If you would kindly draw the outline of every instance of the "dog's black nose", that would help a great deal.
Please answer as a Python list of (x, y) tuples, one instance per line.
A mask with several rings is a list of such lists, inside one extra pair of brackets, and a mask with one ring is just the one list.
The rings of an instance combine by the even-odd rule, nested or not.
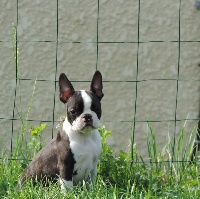
[(85, 114), (84, 117), (85, 126), (93, 126), (93, 122), (92, 115), (88, 114)]
[(92, 121), (92, 115), (88, 114), (84, 114), (86, 115), (84, 117), (86, 122), (88, 122)]

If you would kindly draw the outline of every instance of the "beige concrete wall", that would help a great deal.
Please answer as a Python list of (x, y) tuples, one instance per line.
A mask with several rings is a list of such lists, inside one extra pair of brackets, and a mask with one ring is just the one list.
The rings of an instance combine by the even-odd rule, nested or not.
[[(146, 152), (146, 139), (147, 127), (146, 120), (150, 120), (157, 137), (160, 147), (164, 146), (168, 134), (173, 135), (175, 114), (178, 71), (179, 73), (176, 117), (178, 133), (186, 118), (197, 118), (199, 110), (200, 69), (197, 65), (200, 61), (200, 11), (195, 9), (193, 0), (181, 0), (181, 8), (178, 0), (154, 0), (148, 1), (140, 0), (140, 7), (138, 0), (99, 0), (99, 15), (97, 1), (91, 0), (59, 0), (58, 9), (58, 43), (56, 43), (57, 33), (57, 1), (37, 0), (31, 1), (19, 0), (17, 6), (17, 1), (9, 0), (2, 0), (0, 10), (0, 88), (1, 92), (0, 103), (0, 118), (1, 140), (3, 147), (9, 149), (13, 126), (13, 139), (20, 130), (20, 114), (25, 118), (30, 103), (31, 107), (26, 134), (30, 127), (40, 124), (40, 120), (47, 121), (56, 120), (65, 113), (64, 106), (58, 99), (58, 87), (55, 93), (55, 74), (57, 80), (60, 72), (65, 72), (73, 82), (76, 89), (89, 89), (89, 82), (97, 66), (102, 73), (104, 81), (103, 115), (102, 122), (108, 129), (112, 130), (112, 135), (109, 139), (109, 143), (117, 151), (127, 148), (130, 142), (134, 117), (137, 122), (135, 128), (135, 140), (139, 149), (144, 156)], [(20, 78), (29, 80), (21, 80), (16, 90), (16, 108), (14, 112), (14, 122), (8, 119), (13, 119), (13, 106), (15, 98), (15, 85), (16, 66), (13, 54), (14, 48), (12, 27), (17, 24), (17, 8), (18, 10), (17, 42), (19, 49), (19, 70)], [(55, 126), (51, 122), (47, 122), (47, 127), (43, 135), (46, 141), (51, 139), (52, 131), (56, 132)], [(187, 125), (187, 135), (197, 122), (189, 121)], [(138, 79), (137, 88), (136, 114), (135, 116), (136, 84)], [(30, 101), (34, 89), (33, 102)], [(179, 6), (180, 10), (180, 28), (179, 25)], [(181, 42), (179, 47), (179, 29)], [(97, 52), (97, 34), (99, 43)], [(97, 15), (99, 17), (97, 30)], [(39, 80), (36, 83), (34, 91), (35, 80)], [(54, 95), (56, 95), (54, 108)]]

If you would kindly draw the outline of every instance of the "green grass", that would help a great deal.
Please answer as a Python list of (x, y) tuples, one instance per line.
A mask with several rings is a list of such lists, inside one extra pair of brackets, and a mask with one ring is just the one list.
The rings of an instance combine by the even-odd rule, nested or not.
[(15, 148), (12, 155), (8, 153), (4, 152), (0, 163), (0, 194), (1, 198), (19, 199), (20, 198), (75, 198), (148, 198), (200, 198), (200, 191), (199, 168), (198, 162), (190, 165), (188, 162), (193, 142), (189, 140), (186, 146), (183, 143), (185, 133), (183, 128), (174, 147), (175, 154), (172, 156), (172, 151), (173, 147), (172, 142), (168, 137), (168, 142), (161, 152), (158, 150), (154, 133), (149, 123), (149, 131), (147, 135), (147, 144), (149, 160), (148, 162), (140, 161), (142, 160), (135, 148), (135, 145), (132, 144), (132, 148), (130, 153), (128, 153), (121, 151), (118, 156), (114, 156), (113, 150), (107, 145), (106, 139), (112, 133), (103, 127), (100, 128), (102, 139), (103, 150), (98, 168), (98, 176), (95, 182), (91, 185), (88, 191), (85, 186), (75, 187), (73, 191), (68, 190), (66, 196), (62, 193), (59, 185), (50, 183), (50, 187), (44, 187), (39, 183), (35, 186), (32, 185), (31, 181), (27, 181), (20, 190), (14, 190), (19, 176), (23, 169), (34, 155), (41, 147), (41, 142), (40, 133), (45, 128), (45, 124), (31, 129), (31, 138), (25, 141), (23, 134), (19, 134)]

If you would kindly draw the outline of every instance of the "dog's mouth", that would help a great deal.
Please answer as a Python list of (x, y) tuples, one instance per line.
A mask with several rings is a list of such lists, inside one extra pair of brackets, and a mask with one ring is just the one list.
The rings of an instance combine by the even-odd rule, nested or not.
[(87, 121), (89, 122), (85, 122), (85, 127), (94, 127), (93, 124), (93, 122), (91, 121)]
[(83, 128), (80, 132), (84, 134), (90, 134), (93, 129), (97, 129), (93, 126), (89, 125), (85, 125), (85, 127), (83, 127)]
[(85, 129), (95, 129), (94, 125), (92, 124), (94, 123), (85, 123), (85, 127), (84, 125), (83, 129), (87, 128)]

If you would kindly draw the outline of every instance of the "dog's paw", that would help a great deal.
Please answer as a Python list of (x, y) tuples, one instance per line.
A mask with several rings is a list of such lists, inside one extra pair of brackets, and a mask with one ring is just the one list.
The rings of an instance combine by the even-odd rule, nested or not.
[(66, 194), (67, 188), (69, 190), (73, 190), (73, 182), (71, 181), (67, 181), (64, 179), (60, 178), (59, 182), (60, 182), (62, 192)]

